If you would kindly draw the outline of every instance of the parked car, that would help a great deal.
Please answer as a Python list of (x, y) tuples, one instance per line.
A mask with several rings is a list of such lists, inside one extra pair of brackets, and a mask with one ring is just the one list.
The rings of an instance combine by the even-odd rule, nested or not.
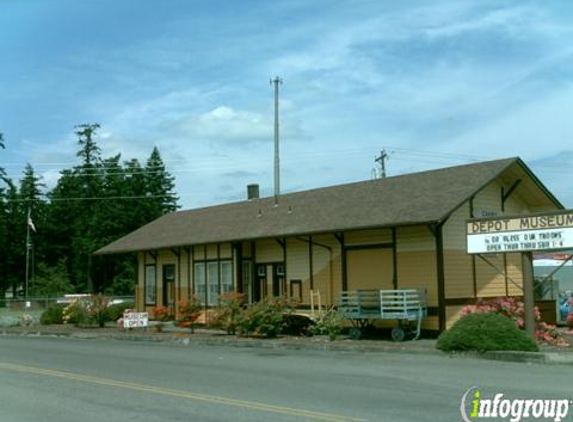
[(567, 295), (566, 295), (560, 298), (559, 312), (560, 310), (560, 320), (564, 322), (567, 318), (569, 314), (573, 314), (573, 296)]

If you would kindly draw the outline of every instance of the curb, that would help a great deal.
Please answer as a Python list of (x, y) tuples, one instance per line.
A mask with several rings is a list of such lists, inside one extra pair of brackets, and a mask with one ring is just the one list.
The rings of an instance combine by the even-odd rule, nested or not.
[(12, 333), (0, 332), (0, 336), (68, 338), (87, 340), (94, 340), (98, 339), (109, 340), (162, 343), (187, 347), (195, 345), (200, 346), (217, 346), (292, 350), (312, 350), (353, 353), (381, 353), (437, 356), (481, 359), (508, 362), (535, 364), (546, 364), (573, 365), (573, 353), (543, 352), (491, 351), (482, 354), (478, 353), (449, 354), (438, 350), (434, 348), (414, 346), (410, 342), (403, 346), (398, 344), (373, 344), (345, 343), (344, 340), (336, 342), (325, 340), (302, 340), (260, 339), (228, 337), (210, 337), (176, 336), (132, 335), (123, 333), (111, 334), (86, 333), (82, 332), (65, 334), (31, 332), (23, 333)]
[(424, 347), (416, 346), (409, 342), (405, 345), (395, 344), (374, 344), (351, 342), (345, 343), (345, 340), (333, 341), (320, 339), (312, 340), (307, 339), (301, 340), (261, 339), (229, 337), (224, 336), (218, 337), (204, 337), (189, 335), (182, 336), (172, 335), (166, 336), (144, 335), (132, 335), (124, 333), (113, 334), (109, 333), (104, 334), (79, 332), (73, 333), (41, 333), (37, 332), (9, 333), (0, 331), (0, 336), (27, 337), (35, 337), (68, 338), (86, 340), (97, 340), (95, 339), (141, 342), (161, 343), (184, 346), (217, 346), (295, 350), (313, 350), (354, 353), (384, 353), (430, 355), (444, 355), (440, 351), (432, 347)]
[(510, 362), (548, 364), (558, 364), (573, 365), (573, 353), (541, 352), (523, 352), (501, 351), (491, 351), (485, 353), (482, 355), (484, 359)]
[(210, 337), (177, 336), (159, 337), (148, 335), (144, 335), (132, 336), (128, 334), (102, 335), (83, 333), (73, 333), (66, 337), (82, 339), (95, 339), (102, 338), (124, 341), (148, 341), (158, 343), (166, 343), (187, 346), (197, 345), (200, 346), (219, 346), (253, 348), (279, 349), (292, 350), (315, 350), (339, 352), (386, 353), (393, 353), (439, 355), (443, 353), (433, 348), (423, 348), (419, 347), (413, 348), (406, 346), (397, 346), (366, 344), (355, 344), (340, 342), (333, 342), (326, 340), (309, 340), (305, 341), (272, 339), (262, 339), (227, 337), (222, 337), (218, 338)]

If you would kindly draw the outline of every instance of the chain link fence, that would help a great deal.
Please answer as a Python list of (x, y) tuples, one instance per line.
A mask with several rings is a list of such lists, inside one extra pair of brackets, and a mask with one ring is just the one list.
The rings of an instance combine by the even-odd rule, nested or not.
[[(8, 327), (21, 325), (21, 321), (24, 315), (30, 315), (34, 321), (38, 322), (43, 312), (51, 305), (58, 303), (69, 303), (80, 297), (88, 297), (92, 295), (87, 294), (85, 295), (68, 295), (61, 297), (30, 297), (27, 301), (23, 298), (16, 298), (0, 299), (0, 327)], [(134, 302), (134, 296), (113, 296), (111, 300), (110, 304), (129, 302)]]

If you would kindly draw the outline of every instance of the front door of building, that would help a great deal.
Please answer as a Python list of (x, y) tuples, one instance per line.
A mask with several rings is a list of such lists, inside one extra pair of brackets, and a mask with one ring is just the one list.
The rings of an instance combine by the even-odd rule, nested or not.
[(286, 289), (284, 263), (273, 263), (271, 264), (258, 264), (256, 271), (256, 282), (253, 291), (253, 300), (258, 301), (275, 297), (281, 297), (286, 295)]
[(173, 313), (174, 312), (175, 294), (175, 264), (167, 264), (162, 266), (163, 290), (163, 306), (169, 307)]

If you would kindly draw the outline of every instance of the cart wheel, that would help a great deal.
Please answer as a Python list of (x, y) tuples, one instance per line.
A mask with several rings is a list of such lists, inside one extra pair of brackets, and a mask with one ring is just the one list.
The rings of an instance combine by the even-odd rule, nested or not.
[(358, 327), (351, 327), (349, 331), (349, 337), (352, 339), (356, 340), (360, 340), (362, 336), (362, 330)]
[(394, 327), (391, 332), (391, 336), (393, 341), (399, 342), (404, 340), (406, 335), (405, 330), (400, 327)]

